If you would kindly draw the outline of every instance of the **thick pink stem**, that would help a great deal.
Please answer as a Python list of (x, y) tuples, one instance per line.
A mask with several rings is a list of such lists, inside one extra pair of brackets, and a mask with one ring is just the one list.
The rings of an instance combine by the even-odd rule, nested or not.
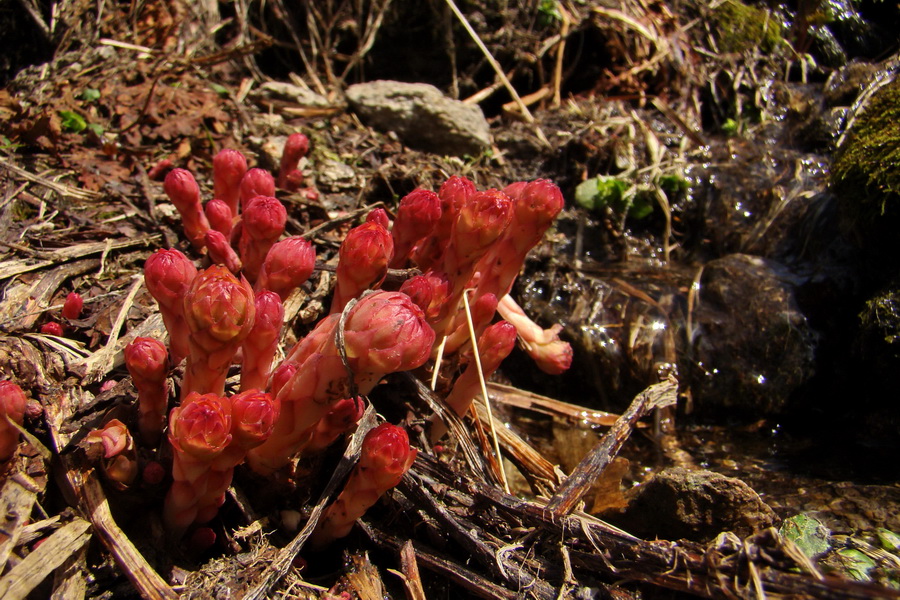
[(256, 312), (253, 326), (248, 336), (243, 343), (243, 358), (240, 385), (242, 391), (253, 389), (265, 389), (280, 339), (284, 317), (284, 309), (278, 294), (267, 290), (263, 290), (255, 295), (255, 308)]
[(209, 224), (201, 204), (199, 187), (191, 173), (185, 169), (177, 168), (168, 173), (164, 181), (164, 189), (167, 195), (175, 206), (181, 216), (185, 233), (189, 240), (196, 249), (201, 250), (205, 247), (205, 234), (210, 228)]
[(361, 396), (354, 398), (345, 398), (334, 403), (331, 409), (316, 425), (309, 442), (304, 450), (305, 453), (310, 454), (324, 450), (355, 425), (362, 416), (365, 410), (365, 403)]
[(230, 240), (234, 224), (234, 214), (229, 206), (224, 200), (218, 199), (213, 199), (206, 204), (204, 210), (211, 228), (223, 234), (226, 239)]
[[(222, 149), (213, 159), (214, 197), (223, 201), (229, 207), (232, 217), (238, 215), (242, 179), (247, 170), (248, 165), (245, 158), (239, 151), (231, 149)], [(216, 228), (227, 236), (229, 232)]]
[(167, 384), (168, 358), (166, 347), (156, 339), (144, 337), (136, 337), (124, 350), (125, 363), (132, 378), (133, 383), (138, 392), (138, 420), (140, 436), (148, 446), (155, 447), (158, 443), (162, 434), (168, 402), (168, 388)]
[(188, 330), (184, 317), (184, 298), (197, 274), (197, 270), (189, 259), (177, 249), (163, 249), (157, 251), (147, 259), (144, 270), (146, 287), (157, 302), (169, 337), (170, 358), (173, 364), (177, 364), (189, 353)]

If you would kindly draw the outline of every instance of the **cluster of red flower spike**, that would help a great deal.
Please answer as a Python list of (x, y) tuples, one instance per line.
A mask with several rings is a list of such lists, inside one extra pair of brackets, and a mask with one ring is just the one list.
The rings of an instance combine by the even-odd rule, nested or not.
[[(164, 520), (175, 536), (212, 519), (223, 502), (234, 468), (245, 460), (254, 471), (265, 476), (287, 465), (294, 456), (321, 451), (354, 426), (363, 413), (364, 397), (386, 374), (418, 368), (435, 355), (443, 340), (443, 353), (471, 351), (469, 325), (461, 300), (470, 293), (471, 319), (484, 376), (488, 377), (511, 351), (517, 337), (543, 370), (559, 374), (571, 364), (571, 348), (557, 337), (557, 329), (544, 330), (530, 321), (508, 295), (528, 251), (540, 240), (564, 204), (559, 189), (547, 180), (515, 183), (502, 190), (479, 191), (465, 178), (452, 176), (437, 193), (419, 188), (401, 199), (392, 227), (386, 211), (373, 210), (363, 224), (350, 230), (340, 246), (331, 311), (274, 366), (283, 324), (283, 301), (312, 275), (316, 256), (313, 246), (301, 236), (283, 237), (287, 210), (274, 196), (277, 182), (265, 169), (248, 169), (246, 159), (236, 150), (222, 150), (213, 160), (214, 197), (203, 207), (199, 186), (189, 171), (175, 168), (165, 177), (164, 190), (180, 214), (187, 238), (198, 252), (205, 254), (212, 265), (199, 272), (192, 261), (176, 249), (159, 250), (147, 259), (144, 272), (146, 288), (157, 301), (169, 336), (168, 347), (151, 338), (136, 338), (125, 350), (125, 362), (138, 393), (140, 440), (151, 448), (159, 443), (165, 429), (168, 399), (167, 378), (170, 367), (186, 360), (179, 405), (168, 414), (167, 437), (173, 451), (172, 485), (165, 501)], [(353, 522), (404, 474), (416, 457), (404, 430), (388, 423), (372, 429), (364, 440), (360, 462), (342, 494), (326, 512), (312, 541), (321, 545), (348, 532)], [(133, 441), (126, 426), (115, 419), (88, 438), (102, 444), (104, 471), (113, 479), (127, 485), (137, 476)], [(281, 165), (279, 187), (296, 190), (302, 177), (296, 166), (309, 147), (305, 135), (290, 136)], [(462, 416), (478, 393), (479, 376), (471, 362), (449, 392), (447, 403)], [(413, 266), (422, 271), (393, 291), (380, 289), (390, 268)], [(22, 399), (0, 381), (0, 404), (12, 420), (21, 423)], [(237, 356), (241, 362), (239, 394), (225, 395), (225, 377)], [(0, 428), (0, 452), (8, 451), (7, 434)], [(433, 441), (445, 432), (438, 420), (432, 426)], [(491, 324), (497, 311), (505, 320)]]

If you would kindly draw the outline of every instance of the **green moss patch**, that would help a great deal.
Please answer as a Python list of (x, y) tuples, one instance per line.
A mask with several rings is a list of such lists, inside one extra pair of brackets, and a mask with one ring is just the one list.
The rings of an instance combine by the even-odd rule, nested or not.
[(757, 47), (769, 53), (782, 43), (782, 33), (783, 25), (777, 16), (765, 10), (744, 4), (736, 0), (727, 0), (716, 8), (712, 16), (716, 26), (714, 30), (719, 33), (717, 39), (720, 49), (724, 52), (741, 52)]

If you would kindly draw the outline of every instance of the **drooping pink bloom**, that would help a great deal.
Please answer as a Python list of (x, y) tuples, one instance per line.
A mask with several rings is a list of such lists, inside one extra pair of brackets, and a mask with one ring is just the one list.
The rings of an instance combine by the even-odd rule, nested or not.
[(181, 216), (186, 236), (196, 249), (201, 250), (205, 247), (205, 234), (210, 228), (209, 223), (203, 210), (200, 198), (200, 189), (192, 174), (187, 169), (177, 168), (168, 173), (164, 181), (164, 188), (165, 192), (178, 211)]
[(280, 162), (278, 186), (283, 189), (289, 189), (289, 183), (288, 176), (297, 169), (300, 161), (307, 153), (309, 149), (309, 139), (304, 133), (294, 133), (289, 136), (285, 144)]
[(204, 210), (211, 228), (223, 234), (225, 238), (230, 240), (235, 216), (228, 204), (223, 200), (215, 198), (206, 203)]
[(529, 318), (518, 304), (508, 294), (502, 297), (498, 305), (498, 311), (501, 316), (515, 326), (520, 340), (524, 349), (535, 361), (538, 367), (543, 371), (549, 374), (559, 374), (568, 370), (572, 362), (572, 349), (569, 343), (559, 339), (559, 333), (562, 329), (562, 325), (554, 324), (550, 329), (543, 329)]
[(124, 486), (130, 485), (137, 478), (138, 470), (137, 453), (133, 439), (126, 425), (117, 419), (112, 419), (101, 428), (88, 434), (86, 441), (91, 444), (98, 444), (102, 449), (100, 458), (102, 471), (110, 480)]
[(390, 266), (394, 268), (402, 268), (406, 263), (416, 244), (431, 235), (441, 218), (441, 200), (437, 194), (431, 191), (422, 189), (415, 189), (402, 199), (397, 210), (397, 215), (391, 232), (394, 244), (394, 254)]
[(334, 403), (329, 411), (316, 425), (309, 442), (303, 452), (310, 454), (321, 451), (328, 447), (357, 423), (365, 411), (365, 404), (363, 398), (358, 396), (354, 398), (345, 398)]
[(170, 358), (173, 364), (178, 364), (188, 353), (188, 330), (184, 318), (184, 298), (197, 274), (197, 269), (187, 257), (176, 249), (161, 249), (153, 253), (147, 260), (144, 267), (145, 283), (148, 290), (158, 303), (169, 337)]
[(239, 245), (239, 252), (245, 275), (248, 279), (255, 282), (267, 254), (271, 248), (278, 240), (284, 231), (287, 218), (287, 213), (283, 204), (274, 197), (264, 196), (257, 196), (244, 205)]
[(84, 301), (81, 295), (76, 292), (70, 292), (67, 296), (62, 309), (62, 318), (70, 320), (76, 320), (80, 318), (83, 309)]
[(367, 435), (363, 443), (359, 461), (338, 498), (323, 514), (310, 540), (311, 547), (321, 547), (348, 534), (356, 521), (386, 492), (397, 485), (415, 460), (417, 451), (410, 447), (408, 436), (404, 430), (391, 424), (385, 423), (372, 429)]
[(380, 286), (387, 274), (388, 267), (393, 251), (393, 243), (390, 233), (378, 223), (365, 223), (350, 230), (341, 245), (339, 251), (339, 258), (336, 273), (336, 284), (330, 311), (332, 313), (340, 312), (350, 300), (357, 297), (365, 291)]
[(277, 293), (267, 290), (263, 290), (255, 295), (255, 316), (253, 326), (248, 336), (243, 343), (243, 358), (240, 385), (242, 391), (252, 389), (265, 389), (280, 339), (284, 317), (284, 307)]
[[(500, 321), (486, 328), (478, 339), (477, 349), (483, 376), (486, 380), (496, 371), (500, 364), (510, 353), (515, 346), (516, 338), (516, 330), (513, 325), (505, 321)], [(450, 393), (446, 399), (447, 404), (460, 416), (465, 415), (475, 398), (481, 394), (480, 379), (476, 363), (473, 359), (454, 383)], [(445, 423), (433, 417), (430, 438), (432, 442), (436, 442), (446, 431)]]
[(198, 274), (184, 298), (184, 313), (189, 333), (189, 344), (190, 350), (182, 388), (182, 398), (191, 392), (222, 394), (228, 369), (236, 352), (249, 334), (255, 318), (255, 303), (253, 291), (248, 282), (243, 277), (239, 280), (224, 266), (214, 265)]
[[(282, 412), (272, 435), (265, 443), (248, 454), (248, 463), (258, 473), (267, 474), (287, 464), (291, 456), (306, 447), (312, 436), (316, 423), (329, 412), (336, 401), (352, 396), (348, 374), (335, 343), (335, 331), (341, 315), (333, 314), (318, 324), (311, 333), (289, 352), (284, 362), (298, 366), (293, 374), (280, 388), (278, 392)], [(380, 291), (365, 296), (348, 312), (344, 326), (344, 346), (349, 367), (353, 374), (358, 394), (365, 395), (388, 373), (412, 369), (422, 365), (427, 359), (434, 341), (434, 333), (425, 321), (423, 313), (406, 295), (399, 292)]]
[(284, 302), (292, 291), (309, 279), (315, 266), (316, 256), (315, 248), (308, 240), (299, 236), (292, 236), (276, 242), (269, 249), (259, 273), (255, 287), (257, 291), (267, 289), (277, 293)]
[(275, 193), (275, 180), (269, 171), (259, 168), (252, 168), (247, 171), (241, 179), (240, 190), (241, 210), (246, 209), (247, 204), (254, 198), (258, 196), (273, 197)]
[[(223, 201), (229, 207), (232, 217), (238, 214), (241, 191), (241, 181), (246, 172), (248, 167), (245, 157), (239, 151), (231, 149), (222, 149), (213, 159), (214, 197)], [(228, 232), (216, 228), (227, 236)]]
[(20, 435), (19, 430), (12, 426), (9, 421), (22, 426), (28, 400), (21, 388), (17, 384), (3, 379), (0, 383), (0, 461), (5, 461), (13, 455), (18, 447)]
[(167, 375), (168, 369), (168, 356), (165, 346), (156, 339), (145, 337), (136, 337), (124, 350), (125, 363), (138, 394), (139, 423), (139, 431), (144, 442), (154, 448), (160, 439), (165, 421), (168, 399)]

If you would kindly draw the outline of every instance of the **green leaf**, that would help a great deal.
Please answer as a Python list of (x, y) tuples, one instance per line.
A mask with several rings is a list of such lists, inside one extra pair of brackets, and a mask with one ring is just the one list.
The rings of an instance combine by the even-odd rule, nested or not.
[(869, 571), (877, 566), (875, 561), (864, 553), (854, 548), (844, 548), (836, 552), (840, 559), (841, 565), (845, 573), (850, 577), (858, 581), (870, 581)]
[(221, 97), (226, 98), (229, 96), (229, 91), (226, 87), (219, 84), (213, 83), (209, 83), (210, 87), (215, 93)]
[(634, 219), (640, 220), (645, 218), (653, 212), (655, 205), (654, 199), (647, 194), (638, 194), (633, 200), (628, 209), (628, 216)]
[(778, 531), (783, 537), (792, 541), (809, 557), (813, 558), (822, 554), (828, 550), (830, 546), (829, 538), (831, 533), (820, 521), (805, 514), (799, 514), (784, 521)]
[(599, 193), (597, 178), (593, 178), (584, 181), (577, 186), (575, 190), (575, 200), (578, 205), (588, 210), (594, 210), (595, 206), (595, 199)]
[(900, 552), (900, 535), (897, 534), (885, 528), (876, 528), (876, 535), (879, 541), (880, 546), (885, 550), (894, 553)]
[(99, 90), (91, 88), (87, 88), (81, 92), (81, 98), (87, 102), (93, 102), (97, 100), (102, 96)]
[(102, 126), (98, 124), (93, 123), (87, 125), (87, 129), (91, 131), (93, 134), (99, 138), (103, 138), (102, 137), (104, 133), (104, 130)]
[(78, 133), (83, 131), (87, 126), (85, 119), (78, 114), (72, 111), (60, 111), (59, 115), (61, 118), (61, 124), (63, 129), (71, 132)]

